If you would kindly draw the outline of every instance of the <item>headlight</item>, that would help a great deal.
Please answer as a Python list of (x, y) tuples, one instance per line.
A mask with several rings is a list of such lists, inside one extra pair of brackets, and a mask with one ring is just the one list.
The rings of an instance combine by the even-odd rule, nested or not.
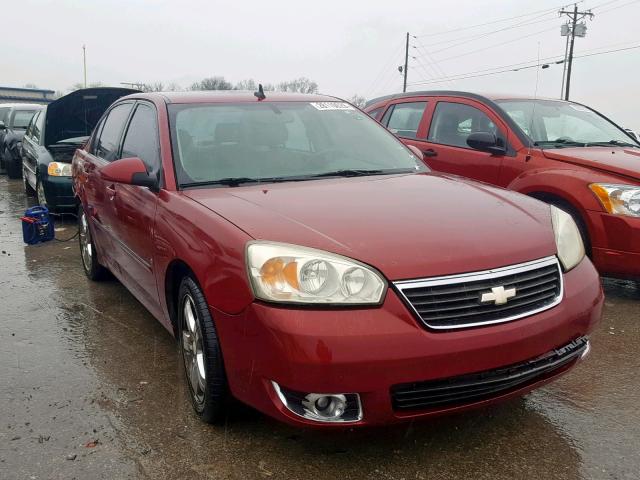
[(585, 251), (581, 235), (578, 227), (570, 214), (552, 205), (551, 206), (551, 215), (556, 244), (559, 258), (565, 270), (568, 271), (575, 267), (585, 256)]
[(255, 296), (261, 300), (289, 303), (322, 304), (377, 304), (381, 302), (387, 285), (382, 275), (370, 267), (346, 257), (310, 248), (286, 244), (258, 241), (249, 244), (247, 250), (248, 273)]
[(602, 184), (592, 184), (588, 186), (596, 195), (607, 212), (613, 214), (640, 217), (640, 186), (626, 185)]
[(72, 165), (68, 163), (56, 162), (51, 162), (48, 166), (48, 175), (53, 176), (64, 177), (68, 177), (72, 176)]

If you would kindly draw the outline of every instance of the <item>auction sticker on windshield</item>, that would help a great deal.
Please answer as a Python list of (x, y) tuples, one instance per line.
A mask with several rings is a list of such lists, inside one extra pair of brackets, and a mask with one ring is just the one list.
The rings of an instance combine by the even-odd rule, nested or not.
[(311, 105), (315, 108), (319, 110), (354, 110), (354, 107), (344, 102), (311, 102)]

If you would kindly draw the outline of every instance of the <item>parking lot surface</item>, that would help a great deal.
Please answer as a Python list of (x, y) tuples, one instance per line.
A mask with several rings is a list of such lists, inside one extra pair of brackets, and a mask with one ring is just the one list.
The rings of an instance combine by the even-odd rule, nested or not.
[[(300, 430), (276, 422), (243, 406), (236, 406), (222, 427), (204, 425), (192, 415), (173, 337), (114, 279), (100, 284), (88, 282), (81, 268), (77, 240), (24, 246), (19, 217), (32, 202), (23, 195), (22, 182), (0, 179), (0, 479), (91, 479), (95, 478), (222, 479), (282, 478), (303, 479), (640, 479), (640, 294), (631, 283), (605, 280), (606, 306), (603, 320), (592, 338), (592, 354), (568, 375), (524, 398), (479, 411), (402, 426), (330, 433)], [(68, 222), (56, 233), (60, 239), (74, 235), (75, 224)]]

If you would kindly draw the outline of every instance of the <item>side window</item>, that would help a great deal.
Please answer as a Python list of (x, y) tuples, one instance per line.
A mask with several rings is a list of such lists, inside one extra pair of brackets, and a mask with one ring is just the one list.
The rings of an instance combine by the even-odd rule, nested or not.
[(97, 155), (97, 147), (99, 142), (98, 142), (101, 132), (103, 126), (104, 126), (105, 121), (104, 117), (97, 125), (94, 130), (93, 134), (90, 141), (91, 141), (89, 152), (94, 155)]
[(45, 116), (46, 115), (42, 112), (38, 112), (37, 116), (32, 119), (31, 126), (32, 130), (31, 135), (32, 140), (36, 143), (40, 144), (41, 137)]
[(149, 173), (157, 173), (160, 168), (159, 144), (157, 123), (155, 110), (150, 106), (143, 104), (139, 104), (136, 108), (124, 139), (121, 158), (132, 157), (139, 157), (145, 164)]
[(41, 112), (37, 112), (31, 120), (29, 124), (25, 133), (25, 136), (31, 138), (33, 135), (34, 126), (37, 121), (39, 116), (40, 116)]
[(369, 112), (368, 113), (369, 116), (377, 120), (377, 119), (379, 115), (383, 109), (382, 107), (378, 108), (377, 108)]
[(123, 129), (132, 107), (132, 103), (125, 103), (115, 106), (109, 113), (105, 121), (101, 132), (98, 138), (95, 155), (102, 158), (107, 161), (112, 161), (116, 159), (118, 154), (119, 143)]
[(9, 111), (10, 111), (10, 108), (6, 107), (2, 108), (0, 108), (0, 121), (2, 121), (6, 124), (7, 124)]
[(427, 102), (412, 102), (406, 103), (396, 104), (393, 109), (389, 114), (386, 126), (393, 133), (399, 136), (407, 138), (416, 138), (418, 128), (427, 104)]
[(428, 137), (428, 141), (435, 143), (465, 148), (469, 148), (466, 142), (467, 138), (471, 133), (480, 132), (487, 132), (492, 133), (500, 137), (501, 135), (497, 127), (484, 112), (474, 107), (468, 105), (448, 102), (439, 102), (436, 107), (433, 117)]

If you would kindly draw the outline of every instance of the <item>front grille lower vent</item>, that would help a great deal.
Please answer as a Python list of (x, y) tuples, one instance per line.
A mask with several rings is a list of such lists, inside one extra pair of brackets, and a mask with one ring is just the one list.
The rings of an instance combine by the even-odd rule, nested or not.
[(555, 306), (561, 301), (563, 292), (562, 273), (556, 256), (494, 270), (427, 279), (396, 282), (395, 285), (418, 318), (428, 327), (443, 330), (479, 326), (510, 321), (537, 313)]
[(587, 353), (589, 347), (588, 338), (581, 337), (566, 345), (551, 351), (544, 355), (529, 361), (493, 370), (455, 377), (437, 380), (398, 385), (391, 387), (391, 397), (394, 410), (399, 411), (434, 409), (471, 403), (494, 397), (550, 377), (564, 367)]

